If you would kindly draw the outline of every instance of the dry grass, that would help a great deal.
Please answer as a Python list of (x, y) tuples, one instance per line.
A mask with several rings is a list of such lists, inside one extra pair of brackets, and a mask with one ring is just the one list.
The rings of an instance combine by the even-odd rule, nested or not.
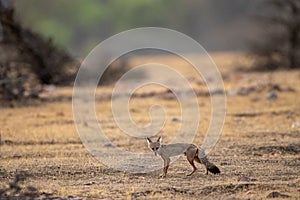
[[(73, 122), (71, 100), (71, 88), (60, 88), (53, 92), (58, 97), (67, 97), (65, 101), (48, 102), (33, 106), (12, 108), (1, 108), (0, 123), (0, 130), (2, 138), (1, 149), (0, 178), (0, 188), (5, 188), (18, 172), (25, 171), (29, 176), (24, 184), (36, 187), (40, 193), (44, 192), (60, 196), (74, 195), (83, 197), (128, 199), (132, 198), (151, 199), (173, 198), (180, 199), (265, 199), (269, 193), (276, 191), (290, 196), (290, 200), (300, 198), (300, 126), (292, 128), (292, 124), (300, 120), (300, 71), (281, 71), (269, 73), (248, 73), (235, 71), (233, 65), (242, 62), (246, 62), (241, 55), (231, 54), (214, 54), (213, 58), (220, 68), (225, 84), (226, 90), (231, 91), (251, 85), (261, 88), (246, 95), (227, 95), (227, 115), (222, 136), (210, 155), (211, 160), (219, 166), (222, 171), (221, 175), (205, 175), (203, 169), (199, 165), (199, 171), (191, 177), (185, 176), (191, 169), (184, 156), (171, 165), (166, 179), (158, 179), (159, 171), (137, 175), (115, 171), (101, 164), (92, 157), (81, 143)], [(169, 142), (176, 133), (180, 127), (180, 122), (173, 122), (171, 117), (180, 116), (180, 108), (176, 99), (166, 99), (155, 95), (144, 98), (139, 97), (131, 100), (130, 107), (133, 120), (139, 125), (146, 125), (149, 121), (147, 110), (154, 103), (163, 105), (168, 113), (166, 124), (161, 132), (165, 142)], [(110, 101), (104, 99), (96, 103), (97, 114), (105, 132), (112, 142), (125, 149), (132, 151), (148, 151), (144, 140), (131, 138), (120, 131), (114, 122), (110, 108)], [(200, 144), (208, 127), (210, 119), (210, 97), (204, 96), (199, 96), (199, 106), (201, 110), (201, 120), (194, 144)], [(184, 61), (180, 61), (166, 57), (156, 57), (155, 61), (173, 65), (193, 81), (193, 87), (204, 87), (199, 77), (193, 78), (194, 74)], [(274, 100), (267, 99), (268, 85), (278, 84), (283, 91), (276, 91), (278, 98)], [(138, 58), (132, 61), (132, 66), (149, 60), (149, 58)], [(111, 91), (112, 87), (106, 87), (98, 90), (100, 96)], [(157, 92), (165, 89), (151, 88)], [(146, 91), (141, 88), (140, 93)]]

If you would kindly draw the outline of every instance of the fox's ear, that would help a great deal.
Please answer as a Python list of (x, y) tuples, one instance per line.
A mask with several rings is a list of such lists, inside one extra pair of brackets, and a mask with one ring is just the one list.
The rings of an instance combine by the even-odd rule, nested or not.
[(157, 140), (157, 142), (161, 143), (162, 141), (162, 136), (160, 136)]
[(151, 139), (148, 137), (146, 137), (146, 139), (148, 144), (152, 143)]

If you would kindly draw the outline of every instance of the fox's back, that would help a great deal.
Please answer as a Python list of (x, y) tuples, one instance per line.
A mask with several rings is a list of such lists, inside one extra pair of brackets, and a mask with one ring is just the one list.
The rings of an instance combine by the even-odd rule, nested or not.
[(164, 155), (170, 157), (179, 155), (183, 154), (188, 150), (186, 149), (193, 148), (198, 148), (195, 145), (186, 143), (173, 143), (175, 144), (161, 145), (160, 151), (158, 152), (160, 155)]

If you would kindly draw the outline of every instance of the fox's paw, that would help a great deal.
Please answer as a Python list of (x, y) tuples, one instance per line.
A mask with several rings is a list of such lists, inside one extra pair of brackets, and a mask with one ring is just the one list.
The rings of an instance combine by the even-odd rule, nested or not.
[(166, 174), (162, 174), (158, 177), (162, 178), (166, 178)]
[(190, 176), (196, 172), (196, 170), (195, 170), (190, 173), (186, 175), (189, 176)]

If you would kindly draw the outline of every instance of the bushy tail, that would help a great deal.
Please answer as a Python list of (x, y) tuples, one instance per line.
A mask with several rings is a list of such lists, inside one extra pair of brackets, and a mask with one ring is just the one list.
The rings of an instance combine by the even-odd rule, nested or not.
[(207, 171), (206, 172), (208, 175), (208, 171), (214, 174), (218, 174), (220, 173), (220, 169), (214, 164), (208, 161), (208, 159), (206, 155), (205, 154), (204, 150), (200, 149), (199, 148), (198, 157), (199, 159), (201, 164), (205, 165)]
[(208, 170), (209, 171), (214, 174), (219, 174), (220, 172), (219, 168), (214, 164), (208, 161), (203, 165), (205, 165), (207, 170), (207, 174), (208, 174)]

